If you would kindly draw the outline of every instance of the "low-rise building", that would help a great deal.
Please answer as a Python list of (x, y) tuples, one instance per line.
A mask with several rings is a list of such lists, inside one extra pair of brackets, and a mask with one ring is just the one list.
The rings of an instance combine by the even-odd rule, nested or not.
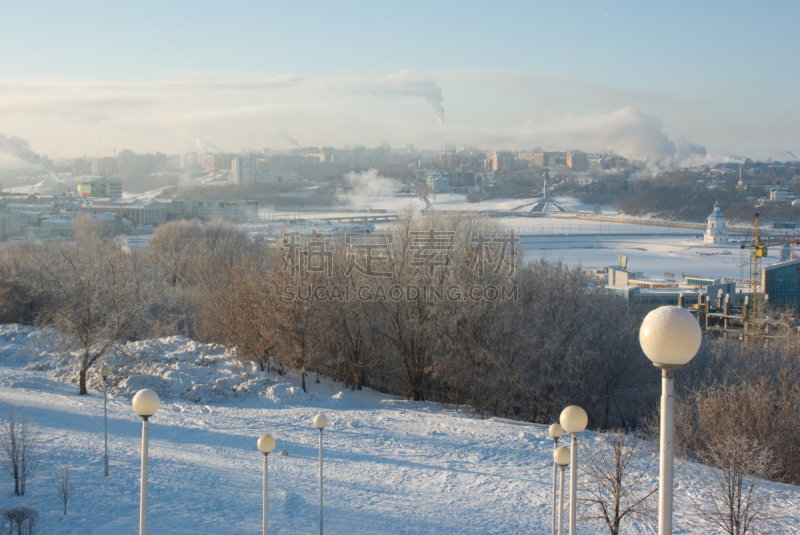
[(258, 201), (244, 200), (199, 200), (173, 199), (170, 204), (170, 219), (198, 219), (202, 221), (209, 221), (219, 218), (238, 223), (258, 220)]
[(770, 192), (770, 201), (777, 202), (789, 202), (789, 194), (787, 191), (780, 189), (772, 189)]
[(779, 311), (790, 310), (796, 313), (800, 312), (800, 260), (791, 260), (767, 266), (762, 269), (762, 287), (764, 294), (768, 295), (770, 305)]
[(100, 214), (105, 213), (116, 214), (136, 225), (157, 225), (166, 222), (170, 203), (154, 200), (135, 200), (102, 198), (92, 200), (91, 204), (85, 207), (85, 211), (94, 214)]
[(80, 195), (85, 197), (106, 198), (122, 198), (122, 182), (117, 180), (110, 180), (106, 178), (101, 178), (80, 184), (76, 187)]
[(432, 175), (427, 178), (427, 184), (430, 192), (434, 194), (443, 193), (450, 193), (451, 190), (448, 178), (444, 177), (440, 175)]

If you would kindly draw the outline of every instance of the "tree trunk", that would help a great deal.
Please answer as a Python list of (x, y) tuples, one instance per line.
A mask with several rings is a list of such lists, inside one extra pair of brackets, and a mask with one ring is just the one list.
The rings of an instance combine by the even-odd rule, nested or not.
[(15, 495), (20, 496), (20, 489), (19, 472), (19, 468), (17, 464), (14, 464), (13, 468), (15, 484)]
[(86, 378), (88, 370), (88, 366), (82, 366), (79, 373), (79, 395), (87, 395), (88, 393), (86, 385)]
[(303, 391), (307, 393), (306, 384), (305, 377), (306, 379), (306, 372), (304, 371), (301, 372), (301, 377), (302, 387)]

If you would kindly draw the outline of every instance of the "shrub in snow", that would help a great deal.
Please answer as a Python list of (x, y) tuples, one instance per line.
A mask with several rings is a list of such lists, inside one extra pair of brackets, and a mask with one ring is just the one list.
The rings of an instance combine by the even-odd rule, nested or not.
[[(20, 506), (16, 506), (3, 512), (3, 533), (8, 533), (14, 535), (35, 535), (36, 523), (39, 515), (37, 509), (30, 507)], [(5, 530), (7, 525), (8, 531)]]

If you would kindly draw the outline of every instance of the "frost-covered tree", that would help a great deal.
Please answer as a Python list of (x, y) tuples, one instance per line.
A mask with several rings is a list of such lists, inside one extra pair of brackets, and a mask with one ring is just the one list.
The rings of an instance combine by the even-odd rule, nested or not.
[(275, 325), (271, 317), (273, 308), (269, 273), (263, 273), (256, 266), (253, 258), (246, 258), (241, 264), (233, 268), (230, 279), (231, 287), (211, 293), (209, 301), (213, 308), (213, 319), (220, 328), (224, 342), (236, 347), (240, 361), (256, 363), (261, 371), (267, 370), (270, 357), (275, 352)]
[(36, 531), (36, 525), (39, 514), (36, 508), (18, 505), (3, 512), (3, 524), (0, 529), (4, 529), (8, 525), (8, 531), (3, 533), (7, 533), (10, 535), (35, 535)]
[(584, 517), (603, 520), (612, 535), (619, 535), (623, 520), (651, 521), (655, 516), (654, 504), (651, 499), (658, 490), (658, 483), (653, 481), (650, 464), (646, 461), (641, 465), (637, 465), (637, 459), (644, 443), (643, 439), (624, 430), (614, 430), (600, 434), (600, 444), (585, 446), (582, 453), (585, 459), (583, 471), (582, 486), (584, 491), (581, 503), (584, 509)]
[(712, 468), (706, 479), (706, 489), (698, 503), (699, 514), (710, 524), (730, 535), (745, 535), (749, 533), (760, 532), (769, 526), (769, 517), (767, 510), (770, 494), (764, 486), (764, 480), (773, 478), (778, 471), (778, 467), (771, 449), (755, 440), (740, 436), (730, 436), (712, 440), (702, 457), (703, 462)]
[(61, 241), (48, 244), (32, 251), (29, 257), (29, 265), (32, 272), (26, 280), (30, 288), (42, 294), (43, 307), (36, 322), (43, 327), (50, 327), (62, 335), (61, 343), (64, 350), (76, 352), (79, 368), (79, 395), (87, 394), (86, 379), (89, 370), (111, 347), (133, 331), (141, 314), (160, 286), (163, 278), (160, 272), (146, 268), (138, 251), (128, 249), (111, 236), (104, 235), (101, 227), (91, 221), (89, 215), (82, 215), (74, 223), (74, 242)]
[(70, 465), (67, 464), (60, 467), (54, 472), (52, 480), (55, 489), (60, 500), (64, 506), (64, 515), (67, 515), (67, 507), (69, 499), (73, 494), (75, 489), (75, 484)]
[(29, 424), (27, 414), (17, 417), (12, 409), (10, 410), (7, 417), (0, 425), (0, 440), (5, 456), (5, 469), (14, 477), (15, 493), (19, 497), (25, 494), (27, 480), (33, 477), (40, 462), (40, 446), (38, 434)]

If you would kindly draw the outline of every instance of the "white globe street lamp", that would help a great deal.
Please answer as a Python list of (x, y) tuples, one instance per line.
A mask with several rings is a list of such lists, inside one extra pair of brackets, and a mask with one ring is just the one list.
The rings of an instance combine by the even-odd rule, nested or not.
[(567, 465), (569, 466), (571, 454), (569, 449), (563, 446), (555, 449), (554, 454), (554, 463), (561, 470), (560, 479), (560, 501), (558, 507), (558, 535), (563, 535), (563, 517), (564, 489), (564, 472)]
[[(552, 531), (553, 535), (556, 535), (557, 512), (557, 474), (558, 468), (554, 458), (553, 473), (553, 518)], [(563, 433), (562, 427), (557, 423), (550, 425), (548, 432), (554, 443), (554, 452), (558, 448), (557, 444), (559, 439)]]
[(155, 414), (159, 407), (159, 396), (153, 391), (148, 389), (144, 389), (137, 392), (132, 399), (132, 405), (135, 412), (143, 419), (142, 438), (142, 452), (141, 469), (140, 492), (140, 520), (139, 535), (146, 535), (147, 492), (148, 445), (149, 439), (149, 417)]
[(319, 474), (320, 514), (319, 512), (320, 520), (320, 535), (323, 535), (323, 436), (322, 432), (328, 423), (327, 419), (323, 414), (319, 414), (314, 417), (313, 422), (314, 426), (319, 429)]
[(688, 310), (677, 306), (662, 306), (648, 313), (641, 325), (639, 336), (640, 344), (645, 354), (662, 372), (662, 388), (660, 434), (659, 528), (658, 535), (672, 535), (674, 454), (675, 450), (674, 439), (674, 371), (691, 361), (698, 351), (702, 341), (702, 333), (698, 322)]
[(104, 476), (109, 476), (108, 448), (107, 429), (107, 386), (106, 379), (111, 374), (112, 370), (108, 367), (104, 365), (98, 371), (99, 376), (100, 374), (103, 383), (104, 399)]
[(579, 433), (583, 432), (588, 424), (588, 417), (586, 412), (582, 408), (573, 405), (565, 408), (560, 415), (560, 424), (564, 431), (571, 434), (571, 455), (570, 478), (570, 524), (569, 535), (577, 535), (577, 452), (578, 448), (577, 437)]
[(268, 454), (274, 450), (276, 445), (275, 439), (269, 435), (262, 435), (257, 442), (257, 448), (264, 454), (263, 469), (263, 535), (267, 535), (268, 523), (268, 502), (267, 498), (268, 494)]

